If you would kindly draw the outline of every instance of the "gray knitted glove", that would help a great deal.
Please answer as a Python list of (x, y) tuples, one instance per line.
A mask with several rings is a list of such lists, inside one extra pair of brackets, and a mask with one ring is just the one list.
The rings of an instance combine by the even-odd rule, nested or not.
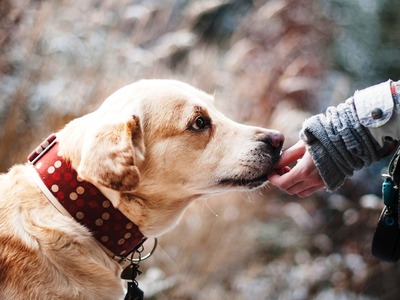
[(381, 147), (370, 134), (369, 130), (360, 124), (353, 102), (351, 100), (334, 107), (328, 108), (325, 115), (321, 114), (311, 117), (303, 123), (303, 128), (301, 132), (301, 137), (305, 142), (317, 168), (326, 186), (328, 191), (333, 191), (339, 188), (343, 183), (346, 178), (352, 176), (355, 170), (358, 170), (380, 159), (379, 151)]

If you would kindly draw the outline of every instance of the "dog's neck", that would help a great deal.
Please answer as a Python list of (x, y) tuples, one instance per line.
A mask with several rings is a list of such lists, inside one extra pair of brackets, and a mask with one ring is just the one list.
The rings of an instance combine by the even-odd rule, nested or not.
[(111, 202), (104, 194), (109, 195), (110, 191), (101, 191), (91, 183), (79, 179), (76, 172), (71, 166), (70, 162), (58, 155), (58, 146), (56, 136), (53, 134), (46, 139), (39, 147), (29, 155), (28, 161), (32, 163), (40, 178), (37, 183), (39, 187), (49, 200), (61, 213), (71, 216), (78, 222), (89, 229), (95, 238), (110, 256), (124, 257), (130, 254), (142, 244), (146, 239), (135, 224), (127, 218), (116, 208), (115, 197)]

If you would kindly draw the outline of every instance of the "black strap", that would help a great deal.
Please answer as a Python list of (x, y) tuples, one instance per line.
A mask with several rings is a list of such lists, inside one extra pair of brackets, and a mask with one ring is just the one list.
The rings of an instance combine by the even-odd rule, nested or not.
[(399, 162), (400, 158), (400, 147), (398, 147), (390, 162), (389, 167), (389, 174), (392, 178), (393, 182), (398, 186), (400, 181), (400, 166)]
[[(385, 180), (382, 191), (385, 205), (379, 218), (371, 246), (372, 254), (381, 260), (394, 263), (400, 259), (400, 197), (399, 193), (400, 173), (400, 147), (398, 147), (391, 160), (388, 169), (389, 175), (385, 175)], [(385, 183), (390, 185), (389, 191), (389, 197), (385, 192), (384, 186), (388, 187)], [(386, 197), (388, 197), (390, 201), (386, 201)]]

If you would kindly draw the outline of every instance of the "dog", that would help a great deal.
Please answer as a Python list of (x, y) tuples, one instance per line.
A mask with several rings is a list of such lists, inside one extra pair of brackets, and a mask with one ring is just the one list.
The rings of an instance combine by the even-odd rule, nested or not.
[(248, 190), (263, 186), (267, 181), (267, 176), (279, 159), (284, 138), (280, 132), (237, 123), (227, 118), (214, 107), (212, 96), (185, 83), (177, 81), (149, 79), (139, 81), (121, 88), (105, 100), (97, 110), (72, 121), (45, 141), (32, 154), (29, 163), (14, 166), (0, 178), (0, 299), (120, 299), (124, 297), (126, 283), (120, 278), (121, 268), (118, 259), (127, 255), (147, 238), (159, 236), (174, 227), (189, 204), (194, 200), (231, 190)]

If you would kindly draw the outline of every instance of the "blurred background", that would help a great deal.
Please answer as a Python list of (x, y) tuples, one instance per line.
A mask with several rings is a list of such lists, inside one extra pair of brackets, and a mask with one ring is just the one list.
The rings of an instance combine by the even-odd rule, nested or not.
[[(237, 121), (281, 130), (287, 137), (285, 148), (296, 142), (302, 121), (307, 117), (345, 100), (356, 90), (390, 79), (400, 80), (400, 17), (397, 0), (118, 0), (55, 1), (23, 0), (0, 0), (0, 171), (5, 172), (11, 165), (25, 161), (27, 154), (50, 133), (57, 130), (71, 119), (96, 109), (107, 96), (124, 85), (143, 78), (170, 78), (182, 80), (215, 95), (217, 106), (228, 116)], [(380, 262), (370, 254), (371, 240), (382, 205), (380, 201), (380, 174), (385, 165), (384, 161), (356, 174), (339, 192), (330, 194), (322, 192), (306, 199), (288, 196), (269, 186), (255, 192), (225, 194), (191, 205), (179, 225), (170, 233), (160, 238), (159, 246), (154, 256), (143, 264), (139, 284), (149, 299), (400, 299), (400, 270), (398, 265)]]

